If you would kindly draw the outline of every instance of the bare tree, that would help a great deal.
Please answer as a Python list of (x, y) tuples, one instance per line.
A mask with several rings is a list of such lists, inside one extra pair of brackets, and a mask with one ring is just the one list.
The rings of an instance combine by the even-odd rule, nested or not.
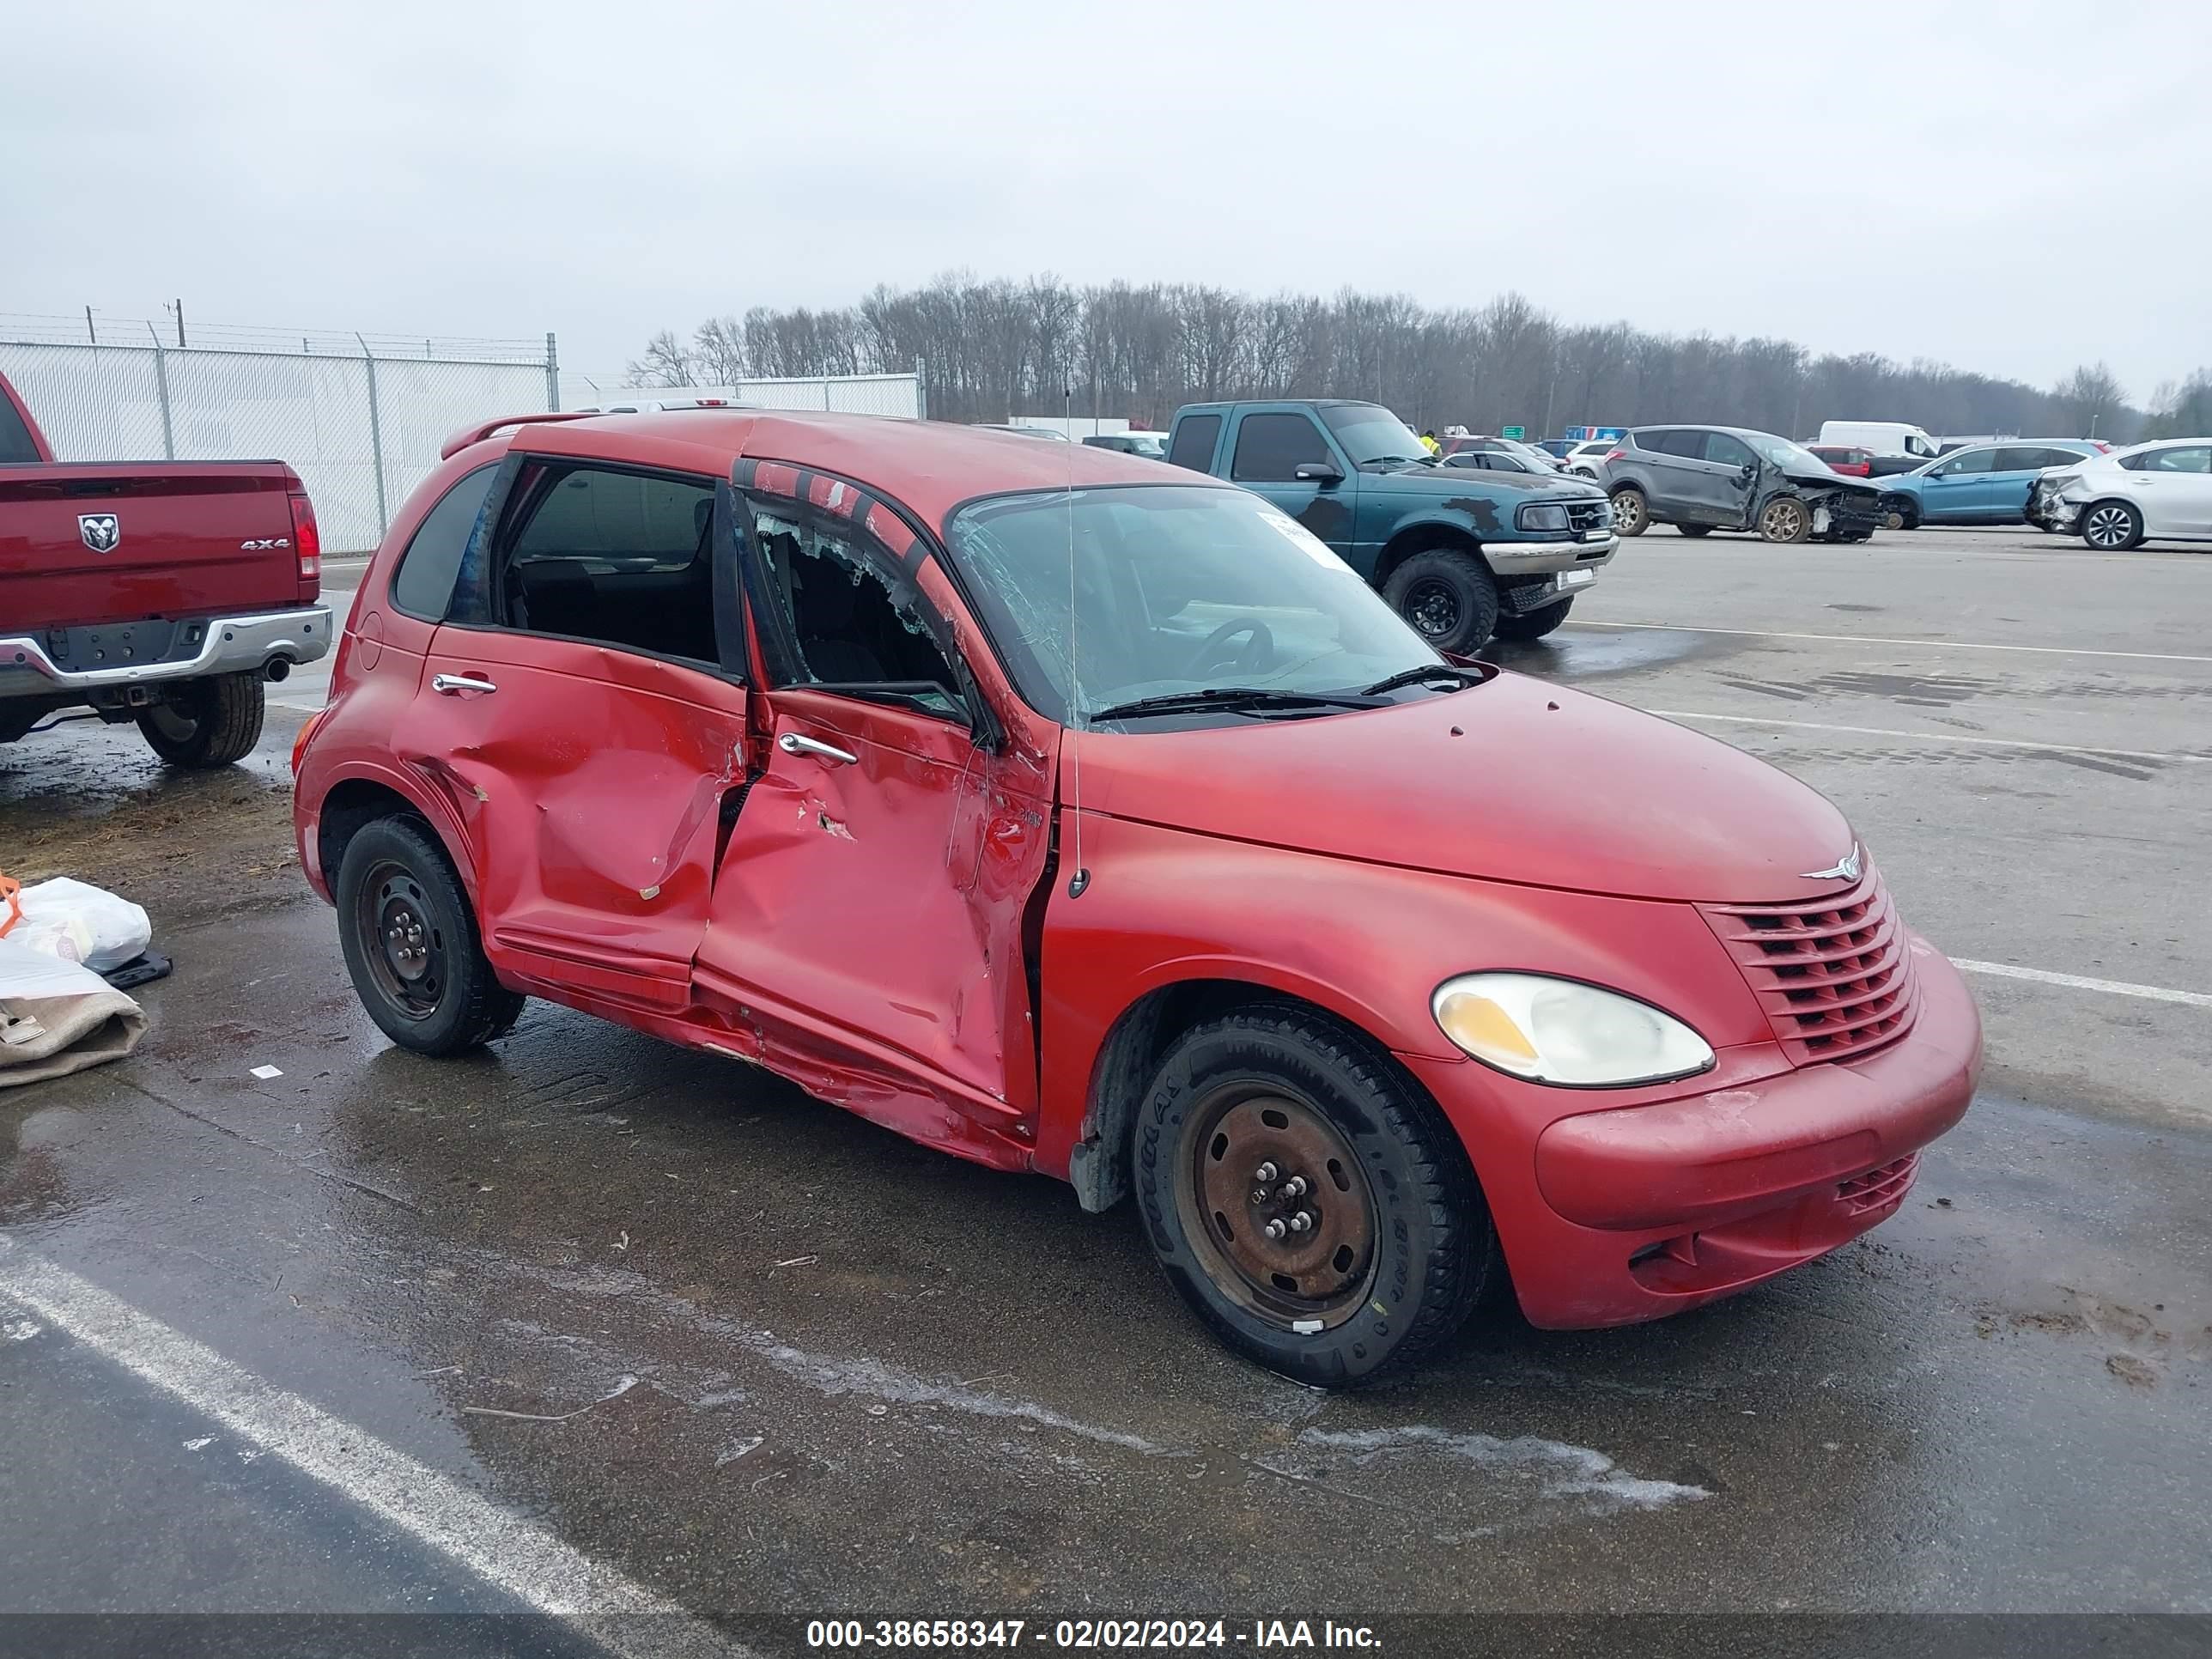
[(2067, 416), (2074, 435), (2098, 437), (2100, 422), (2109, 435), (2112, 417), (2124, 405), (2124, 392), (2109, 366), (2101, 362), (2093, 365), (2078, 367), (2054, 387), (2053, 395)]
[[(2052, 392), (1918, 361), (1905, 366), (1871, 353), (1814, 357), (1787, 340), (1646, 334), (1623, 322), (1568, 329), (1521, 295), (1507, 293), (1477, 308), (1428, 309), (1398, 294), (1277, 295), (1261, 300), (1210, 286), (1111, 283), (1075, 290), (1048, 273), (1017, 283), (956, 270), (904, 291), (880, 285), (850, 307), (751, 310), (701, 322), (687, 345), (664, 330), (630, 368), (633, 379), (649, 385), (726, 384), (745, 377), (920, 371), (933, 415), (963, 422), (1060, 412), (1072, 386), (1087, 412), (1161, 424), (1186, 400), (1255, 397), (1342, 396), (1381, 401), (1418, 427), (1519, 425), (1547, 433), (1568, 425), (1716, 421), (1807, 437), (1827, 419), (1906, 421), (1944, 433), (2131, 438), (2142, 422), (2104, 364), (2080, 369)], [(2212, 380), (2203, 371), (2161, 404), (2160, 423), (2212, 425)]]
[(628, 384), (636, 386), (682, 386), (695, 384), (691, 356), (672, 331), (663, 329), (650, 338), (641, 356), (626, 365)]

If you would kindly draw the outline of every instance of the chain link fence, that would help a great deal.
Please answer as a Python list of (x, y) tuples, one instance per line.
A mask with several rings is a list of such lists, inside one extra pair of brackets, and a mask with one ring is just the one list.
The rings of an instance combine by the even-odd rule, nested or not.
[(186, 347), (167, 343), (152, 323), (66, 322), (82, 338), (61, 339), (62, 319), (0, 317), (0, 371), (14, 384), (63, 461), (276, 459), (297, 471), (314, 501), (325, 550), (333, 556), (373, 549), (407, 495), (439, 462), (441, 443), (457, 428), (500, 416), (557, 409), (558, 368), (554, 336), (533, 342), (414, 340), (198, 325)]
[(921, 419), (926, 413), (926, 403), (919, 374), (879, 374), (859, 375), (746, 380), (726, 386), (624, 386), (613, 378), (571, 374), (562, 380), (562, 408), (597, 409), (612, 411), (649, 406), (649, 401), (670, 402), (714, 397), (760, 408), (817, 410)]

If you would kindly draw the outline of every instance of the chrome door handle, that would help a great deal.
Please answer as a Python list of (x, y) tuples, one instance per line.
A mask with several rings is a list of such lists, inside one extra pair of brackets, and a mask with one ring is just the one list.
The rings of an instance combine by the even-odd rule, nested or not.
[(489, 694), (498, 690), (495, 684), (487, 679), (468, 675), (451, 675), (441, 673), (432, 677), (431, 686), (434, 691), (447, 695), (455, 695), (464, 690)]
[(787, 754), (811, 756), (833, 764), (851, 764), (857, 761), (858, 756), (829, 744), (791, 732), (787, 732), (778, 736), (778, 747)]

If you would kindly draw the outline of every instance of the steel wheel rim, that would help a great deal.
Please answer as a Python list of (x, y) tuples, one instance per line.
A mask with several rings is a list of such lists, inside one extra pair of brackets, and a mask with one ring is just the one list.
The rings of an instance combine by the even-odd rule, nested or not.
[(2105, 507), (2092, 513), (2087, 522), (2088, 538), (2095, 546), (2117, 547), (2126, 540), (2132, 526), (2127, 509), (2115, 507)]
[(151, 722), (165, 740), (179, 744), (190, 743), (198, 733), (199, 721), (167, 703), (155, 703), (147, 711)]
[(1432, 577), (1418, 582), (1407, 592), (1404, 610), (1407, 618), (1427, 638), (1447, 637), (1460, 623), (1460, 608), (1457, 597), (1447, 582)]
[(442, 1000), (448, 981), (444, 938), (432, 918), (426, 892), (418, 880), (400, 864), (387, 860), (372, 867), (362, 884), (356, 902), (355, 922), (369, 974), (386, 1003), (410, 1019), (431, 1018)]
[(1317, 1108), (1270, 1081), (1255, 1079), (1220, 1085), (1193, 1107), (1188, 1149), (1177, 1183), (1177, 1204), (1186, 1235), (1212, 1283), (1240, 1308), (1292, 1329), (1327, 1329), (1351, 1319), (1367, 1299), (1376, 1279), (1379, 1230), (1371, 1187), (1348, 1141)]
[(1634, 527), (1641, 520), (1643, 509), (1636, 497), (1626, 495), (1615, 500), (1613, 506), (1614, 517), (1620, 528), (1627, 529)]

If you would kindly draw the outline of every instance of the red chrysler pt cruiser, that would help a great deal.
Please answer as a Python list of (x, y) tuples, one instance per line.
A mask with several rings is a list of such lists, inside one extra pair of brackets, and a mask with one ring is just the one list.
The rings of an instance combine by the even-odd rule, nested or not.
[(298, 847), (370, 1016), (399, 1045), (442, 1056), (499, 1036), (535, 995), (769, 1069), (821, 1097), (961, 1158), (1065, 1179), (1091, 1210), (1132, 1195), (1167, 1277), (1223, 1340), (1266, 1365), (1322, 1385), (1357, 1383), (1433, 1347), (1501, 1272), (1537, 1326), (1593, 1327), (1654, 1318), (1732, 1292), (1835, 1248), (1896, 1212), (1923, 1148), (1966, 1111), (1981, 1057), (1978, 1015), (1954, 969), (1905, 927), (1844, 816), (1813, 790), (1732, 748), (1605, 700), (1437, 655), (1304, 527), (1252, 493), (1138, 457), (939, 424), (732, 410), (510, 422), (460, 434), (399, 517), (362, 582), (337, 653), (331, 698), (296, 747)]

